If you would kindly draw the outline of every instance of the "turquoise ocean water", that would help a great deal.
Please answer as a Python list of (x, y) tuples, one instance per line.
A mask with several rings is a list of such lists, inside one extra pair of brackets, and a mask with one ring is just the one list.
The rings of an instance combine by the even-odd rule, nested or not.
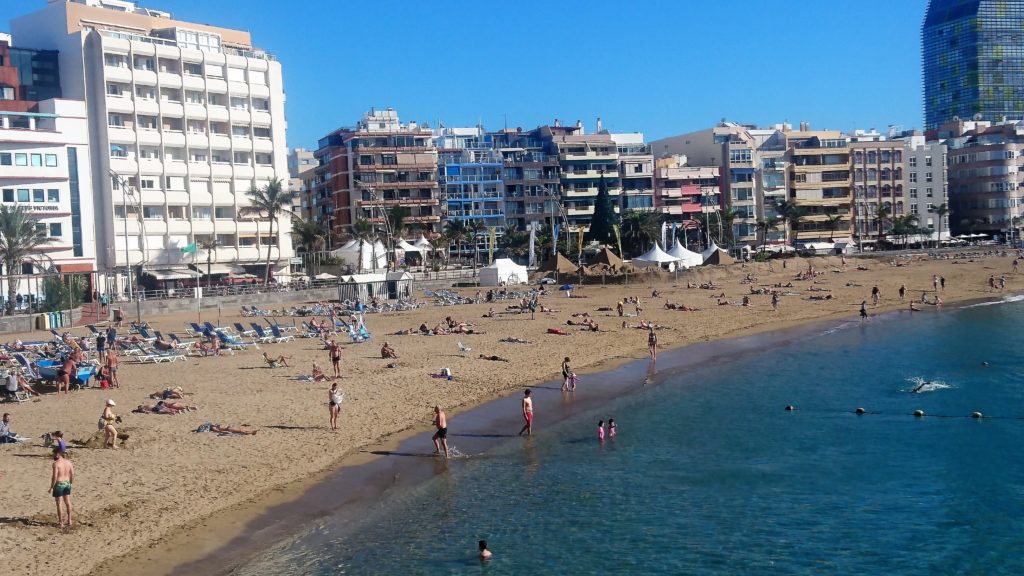
[[(1024, 466), (1021, 462), (1024, 418), (1024, 355), (1020, 354), (1024, 301), (959, 309), (873, 319), (862, 325), (853, 321), (786, 345), (654, 379), (636, 393), (612, 400), (601, 408), (540, 429), (532, 439), (504, 438), (485, 453), (439, 465), (431, 478), (413, 489), (387, 495), (359, 520), (323, 518), (291, 540), (269, 550), (235, 573), (303, 575), (354, 574), (779, 574), (1024, 574)], [(620, 434), (614, 442), (597, 443), (595, 430), (598, 419), (615, 418)], [(496, 556), (485, 566), (475, 559), (476, 540), (486, 538)], [(910, 393), (921, 379), (934, 382), (918, 394)], [(458, 449), (457, 418), (452, 423), (452, 444)], [(929, 414), (920, 420), (909, 415), (918, 408)], [(966, 417), (976, 410), (987, 416), (980, 421)], [(851, 413), (858, 406), (872, 413), (860, 416)]]

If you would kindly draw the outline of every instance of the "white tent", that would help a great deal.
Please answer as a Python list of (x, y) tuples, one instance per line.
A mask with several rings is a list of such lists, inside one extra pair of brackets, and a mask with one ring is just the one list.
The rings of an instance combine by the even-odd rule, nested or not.
[(704, 259), (701, 254), (688, 250), (676, 239), (674, 246), (666, 253), (672, 256), (680, 259), (679, 266), (686, 268), (703, 265)]
[(426, 250), (426, 249), (410, 243), (401, 238), (397, 244), (396, 248), (408, 252), (416, 252), (418, 253)]
[(426, 239), (422, 234), (419, 239), (413, 244), (416, 246), (422, 248), (426, 250), (433, 250), (433, 246)]
[(325, 272), (315, 276), (316, 281), (317, 280), (330, 280), (337, 279), (338, 277), (332, 274)]
[(681, 258), (668, 254), (661, 249), (659, 244), (655, 241), (654, 247), (646, 253), (633, 259), (635, 261), (655, 263), (659, 264), (666, 263), (677, 262), (681, 260)]
[(512, 284), (525, 284), (528, 280), (528, 273), (526, 267), (515, 263), (510, 259), (502, 258), (504, 259), (497, 259), (490, 265), (481, 269), (479, 273), (479, 284), (482, 286), (494, 286)]
[(381, 241), (372, 242), (365, 240), (357, 240), (349, 243), (331, 252), (331, 256), (339, 259), (343, 264), (355, 267), (362, 270), (371, 270), (385, 268), (387, 264), (387, 250)]

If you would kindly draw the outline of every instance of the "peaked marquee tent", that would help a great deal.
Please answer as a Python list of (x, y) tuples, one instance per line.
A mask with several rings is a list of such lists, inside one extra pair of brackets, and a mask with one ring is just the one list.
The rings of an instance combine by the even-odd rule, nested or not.
[(635, 261), (657, 264), (672, 263), (679, 262), (680, 258), (671, 255), (665, 252), (661, 249), (659, 244), (655, 241), (654, 247), (646, 253), (633, 259), (634, 263)]
[(734, 259), (725, 251), (720, 248), (713, 242), (702, 254), (703, 260), (703, 264), (708, 265), (725, 265), (734, 263)]
[(703, 265), (704, 259), (702, 254), (691, 251), (687, 249), (681, 244), (677, 238), (673, 247), (666, 253), (680, 259), (679, 266), (687, 268)]
[(342, 263), (363, 270), (371, 270), (385, 268), (387, 264), (387, 249), (381, 241), (371, 242), (367, 240), (354, 240), (329, 253), (334, 257), (338, 258)]
[(528, 282), (528, 272), (526, 267), (515, 263), (512, 259), (502, 258), (496, 260), (488, 266), (480, 269), (479, 276), (479, 284), (482, 286), (496, 286), (508, 284), (523, 284)]

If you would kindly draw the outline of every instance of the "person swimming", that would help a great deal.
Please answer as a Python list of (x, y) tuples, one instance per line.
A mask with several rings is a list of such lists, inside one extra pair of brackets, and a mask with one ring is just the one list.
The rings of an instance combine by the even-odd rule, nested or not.
[(930, 381), (922, 380), (922, 382), (915, 387), (912, 391), (910, 392), (915, 394), (921, 392), (925, 386), (929, 385), (932, 383)]
[(616, 425), (613, 419), (610, 418), (608, 422), (608, 437), (613, 440), (616, 436)]
[(605, 433), (604, 420), (600, 420), (598, 426), (598, 436), (599, 442), (603, 442), (605, 439)]

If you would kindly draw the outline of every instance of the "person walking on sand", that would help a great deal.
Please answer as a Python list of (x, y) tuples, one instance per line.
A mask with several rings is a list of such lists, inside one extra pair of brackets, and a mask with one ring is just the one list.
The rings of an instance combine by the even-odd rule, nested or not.
[(868, 317), (867, 306), (867, 300), (863, 301), (862, 302), (860, 309), (860, 317), (862, 321), (867, 319)]
[(880, 289), (876, 284), (872, 289), (871, 294), (872, 300), (874, 305), (878, 305), (880, 297)]
[(334, 372), (334, 378), (340, 378), (340, 368), (341, 354), (340, 347), (336, 341), (333, 338), (329, 343), (330, 358)]
[(104, 435), (104, 447), (112, 449), (116, 449), (117, 431), (114, 425), (117, 422), (118, 418), (111, 408), (117, 405), (114, 400), (108, 398), (100, 419), (103, 427)]
[[(65, 451), (56, 446), (53, 451), (53, 460), (51, 482), (48, 490), (54, 498), (57, 510), (58, 528), (71, 527), (73, 523), (71, 496), (72, 484), (74, 480), (74, 466), (66, 457)], [(64, 513), (66, 513), (66, 524), (65, 522)]]
[(777, 292), (773, 292), (771, 301), (772, 305), (774, 311), (777, 311), (779, 306), (779, 296)]
[(1014, 274), (1018, 273), (1019, 267), (1019, 259), (1015, 258), (1012, 263), (1012, 270)]
[(449, 450), (446, 438), (448, 432), (446, 415), (439, 405), (435, 405), (434, 410), (435, 416), (433, 422), (436, 428), (436, 431), (432, 438), (435, 448), (434, 454), (439, 456), (441, 447), (443, 447), (445, 459), (449, 457)]
[(901, 284), (901, 285), (898, 291), (898, 295), (901, 302), (903, 302), (905, 298), (906, 292), (906, 288), (905, 284)]
[(944, 276), (940, 276), (939, 281), (940, 279), (940, 290), (944, 292), (945, 288), (946, 280)]
[(336, 431), (338, 427), (337, 424), (337, 420), (340, 413), (341, 404), (344, 398), (343, 393), (339, 390), (336, 382), (334, 382), (329, 392), (329, 400), (330, 426), (332, 431)]
[(990, 291), (995, 291), (996, 287), (994, 274), (993, 274), (989, 276), (988, 281), (988, 285), (990, 289)]
[(570, 366), (570, 357), (565, 357), (561, 366), (562, 372), (563, 382), (561, 390), (565, 391), (569, 389), (570, 383), (570, 379), (572, 372)]
[(529, 388), (524, 391), (524, 396), (521, 402), (522, 415), (524, 416), (525, 423), (519, 433), (521, 437), (525, 432), (528, 436), (532, 435), (533, 411), (531, 392)]
[(936, 293), (937, 292), (939, 288), (939, 280), (938, 275), (933, 275), (933, 289)]
[(650, 355), (652, 360), (656, 360), (657, 347), (658, 339), (653, 327), (653, 326), (648, 328), (648, 347)]
[(110, 381), (110, 386), (116, 388), (120, 387), (117, 375), (117, 372), (119, 360), (115, 350), (112, 348), (107, 352), (106, 362), (106, 366)]

